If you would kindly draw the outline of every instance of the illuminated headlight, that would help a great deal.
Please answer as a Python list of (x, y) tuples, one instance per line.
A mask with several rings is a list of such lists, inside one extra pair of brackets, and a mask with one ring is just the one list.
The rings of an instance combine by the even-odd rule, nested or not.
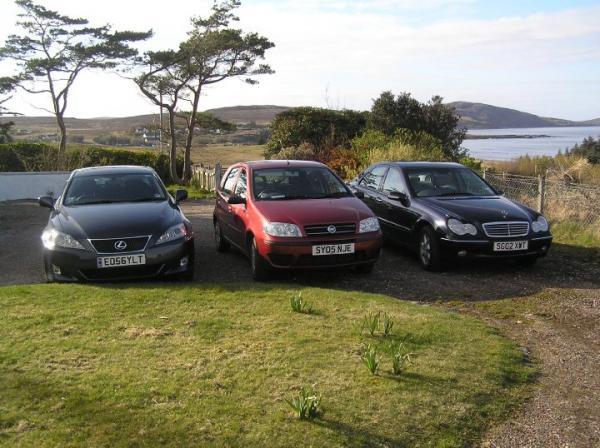
[(362, 233), (375, 232), (380, 230), (379, 220), (375, 217), (372, 217), (361, 220), (359, 224), (359, 233)]
[(302, 237), (299, 227), (294, 224), (289, 223), (273, 222), (269, 222), (264, 225), (264, 232), (270, 236), (283, 237)]
[(477, 234), (477, 230), (475, 226), (469, 223), (463, 223), (457, 219), (449, 218), (447, 224), (448, 228), (455, 234), (461, 236), (469, 234), (473, 236)]
[(544, 232), (548, 231), (549, 227), (548, 223), (545, 217), (541, 215), (536, 219), (536, 220), (532, 222), (532, 228), (533, 232)]
[(42, 232), (42, 241), (45, 248), (52, 250), (58, 247), (74, 249), (78, 249), (85, 250), (85, 248), (74, 238), (71, 235), (63, 233), (55, 229), (50, 229)]
[(184, 224), (178, 224), (171, 227), (159, 237), (155, 244), (157, 245), (172, 241), (183, 238), (187, 235), (187, 230)]

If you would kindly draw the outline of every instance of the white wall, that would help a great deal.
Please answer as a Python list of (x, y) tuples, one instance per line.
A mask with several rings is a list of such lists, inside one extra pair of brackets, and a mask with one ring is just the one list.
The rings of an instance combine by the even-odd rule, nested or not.
[(0, 172), (0, 201), (17, 200), (36, 199), (41, 196), (52, 196), (56, 198), (60, 195), (71, 172)]

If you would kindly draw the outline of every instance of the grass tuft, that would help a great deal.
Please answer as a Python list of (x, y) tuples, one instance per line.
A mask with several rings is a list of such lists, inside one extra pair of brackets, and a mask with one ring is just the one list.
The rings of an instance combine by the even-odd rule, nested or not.
[(285, 400), (294, 411), (299, 420), (314, 420), (322, 411), (320, 408), (321, 396), (316, 393), (312, 387), (302, 387), (299, 392), (298, 396)]

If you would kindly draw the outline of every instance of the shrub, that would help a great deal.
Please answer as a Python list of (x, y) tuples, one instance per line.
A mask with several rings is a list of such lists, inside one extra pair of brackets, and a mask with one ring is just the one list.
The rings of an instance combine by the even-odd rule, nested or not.
[(370, 312), (364, 317), (363, 322), (363, 328), (366, 328), (371, 336), (374, 336), (375, 333), (378, 328), (379, 324), (380, 316), (380, 312), (375, 313), (371, 312)]
[(285, 400), (295, 412), (300, 420), (312, 420), (318, 416), (318, 414), (322, 412), (320, 409), (321, 400), (321, 396), (316, 394), (312, 387), (302, 387), (298, 396), (290, 399), (285, 399)]
[(273, 155), (272, 159), (281, 160), (317, 160), (317, 155), (316, 155), (314, 146), (309, 143), (305, 142), (297, 146), (286, 147), (279, 152)]
[(303, 299), (301, 293), (298, 294), (290, 298), (290, 305), (293, 312), (301, 313), (306, 314), (312, 314), (312, 306)]
[(379, 361), (380, 359), (376, 348), (370, 344), (365, 348), (361, 357), (364, 364), (372, 375), (376, 374), (379, 367)]

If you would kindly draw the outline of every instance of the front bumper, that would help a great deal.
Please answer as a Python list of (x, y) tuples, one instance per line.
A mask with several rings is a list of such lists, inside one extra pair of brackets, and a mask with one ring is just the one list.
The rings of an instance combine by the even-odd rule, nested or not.
[[(336, 238), (303, 238), (299, 241), (293, 241), (265, 240), (259, 243), (259, 251), (271, 266), (278, 269), (318, 269), (363, 265), (377, 262), (382, 244), (381, 232), (374, 232), (366, 235), (347, 235)], [(333, 244), (343, 244), (346, 243), (354, 243), (354, 253), (333, 255), (312, 256), (312, 245)]]
[[(124, 254), (113, 254), (117, 255), (125, 255), (146, 254), (146, 264), (135, 266), (127, 266), (111, 268), (97, 268), (97, 253), (90, 251), (58, 248), (53, 250), (44, 249), (44, 258), (47, 268), (53, 270), (56, 281), (105, 281), (153, 278), (165, 276), (184, 274), (193, 271), (194, 253), (194, 239), (178, 241), (148, 248), (144, 251)], [(187, 257), (188, 262), (184, 264), (181, 262)]]
[[(542, 257), (546, 256), (552, 243), (552, 235), (545, 235), (543, 236), (533, 236), (517, 238), (503, 239), (471, 240), (459, 240), (449, 239), (444, 237), (440, 238), (440, 245), (442, 253), (445, 257), (466, 258), (508, 258), (531, 257), (531, 256)], [(494, 241), (529, 241), (527, 250), (504, 252), (500, 252), (494, 251)]]

